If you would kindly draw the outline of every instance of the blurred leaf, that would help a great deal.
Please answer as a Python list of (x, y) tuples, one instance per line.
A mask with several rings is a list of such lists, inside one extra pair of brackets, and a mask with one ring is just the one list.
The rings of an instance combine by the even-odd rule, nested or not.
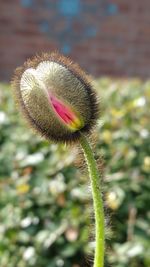
[[(0, 267), (81, 267), (87, 265), (88, 254), (93, 254), (94, 246), (94, 237), (92, 205), (89, 183), (89, 179), (86, 173), (79, 170), (75, 167), (74, 162), (79, 153), (78, 149), (50, 143), (35, 135), (27, 126), (19, 113), (16, 109), (9, 84), (0, 84), (0, 209)], [(96, 133), (97, 141), (95, 155), (102, 155), (105, 163), (104, 195), (106, 211), (111, 216), (106, 216), (107, 244), (109, 252), (106, 256), (106, 267), (150, 267), (150, 214), (149, 210), (150, 196), (150, 145), (149, 141), (150, 133), (150, 117), (149, 113), (150, 101), (150, 81), (141, 81), (137, 79), (121, 79), (115, 80), (105, 77), (95, 81), (94, 83), (101, 100), (101, 116)]]

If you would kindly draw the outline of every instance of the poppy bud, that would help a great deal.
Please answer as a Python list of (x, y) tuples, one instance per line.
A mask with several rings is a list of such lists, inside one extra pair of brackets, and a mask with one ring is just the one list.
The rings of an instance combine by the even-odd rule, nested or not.
[(12, 83), (16, 99), (20, 108), (30, 125), (38, 132), (50, 140), (57, 142), (57, 141), (64, 142), (70, 142), (78, 140), (81, 132), (88, 133), (94, 124), (97, 118), (98, 110), (97, 99), (88, 76), (82, 71), (78, 65), (74, 63), (69, 59), (57, 53), (53, 53), (51, 54), (43, 54), (25, 62), (24, 65), (16, 70), (14, 79)]

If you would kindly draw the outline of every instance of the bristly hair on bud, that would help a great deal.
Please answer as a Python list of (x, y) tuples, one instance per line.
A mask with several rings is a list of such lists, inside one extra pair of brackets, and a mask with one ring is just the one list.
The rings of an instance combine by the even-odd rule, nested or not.
[(94, 125), (98, 116), (99, 107), (98, 109), (97, 97), (92, 87), (91, 81), (89, 77), (77, 64), (72, 62), (70, 59), (63, 56), (56, 52), (52, 53), (44, 53), (31, 59), (26, 61), (23, 66), (16, 69), (12, 84), (15, 97), (18, 105), (21, 111), (31, 126), (38, 132), (47, 139), (56, 142), (74, 142), (79, 140), (81, 132), (82, 133), (88, 134)]

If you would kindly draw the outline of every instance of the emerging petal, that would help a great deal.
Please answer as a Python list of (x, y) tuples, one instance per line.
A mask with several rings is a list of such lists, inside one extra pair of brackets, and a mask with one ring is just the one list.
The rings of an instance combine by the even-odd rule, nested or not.
[(81, 119), (78, 114), (78, 117), (73, 110), (68, 106), (63, 103), (54, 96), (52, 94), (50, 97), (50, 100), (54, 109), (57, 114), (68, 127), (73, 130), (78, 130), (83, 127), (83, 123)]

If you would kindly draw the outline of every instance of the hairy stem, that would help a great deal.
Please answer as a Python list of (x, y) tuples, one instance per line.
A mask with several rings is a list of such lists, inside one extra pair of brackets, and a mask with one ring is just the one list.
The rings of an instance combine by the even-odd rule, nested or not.
[(87, 164), (91, 182), (92, 193), (94, 209), (95, 221), (95, 233), (96, 245), (95, 249), (94, 266), (92, 267), (104, 267), (104, 257), (105, 237), (105, 230), (104, 211), (103, 204), (102, 195), (100, 187), (100, 177), (94, 157), (93, 152), (89, 143), (84, 135), (81, 135), (80, 139), (80, 143), (83, 150), (84, 154)]

